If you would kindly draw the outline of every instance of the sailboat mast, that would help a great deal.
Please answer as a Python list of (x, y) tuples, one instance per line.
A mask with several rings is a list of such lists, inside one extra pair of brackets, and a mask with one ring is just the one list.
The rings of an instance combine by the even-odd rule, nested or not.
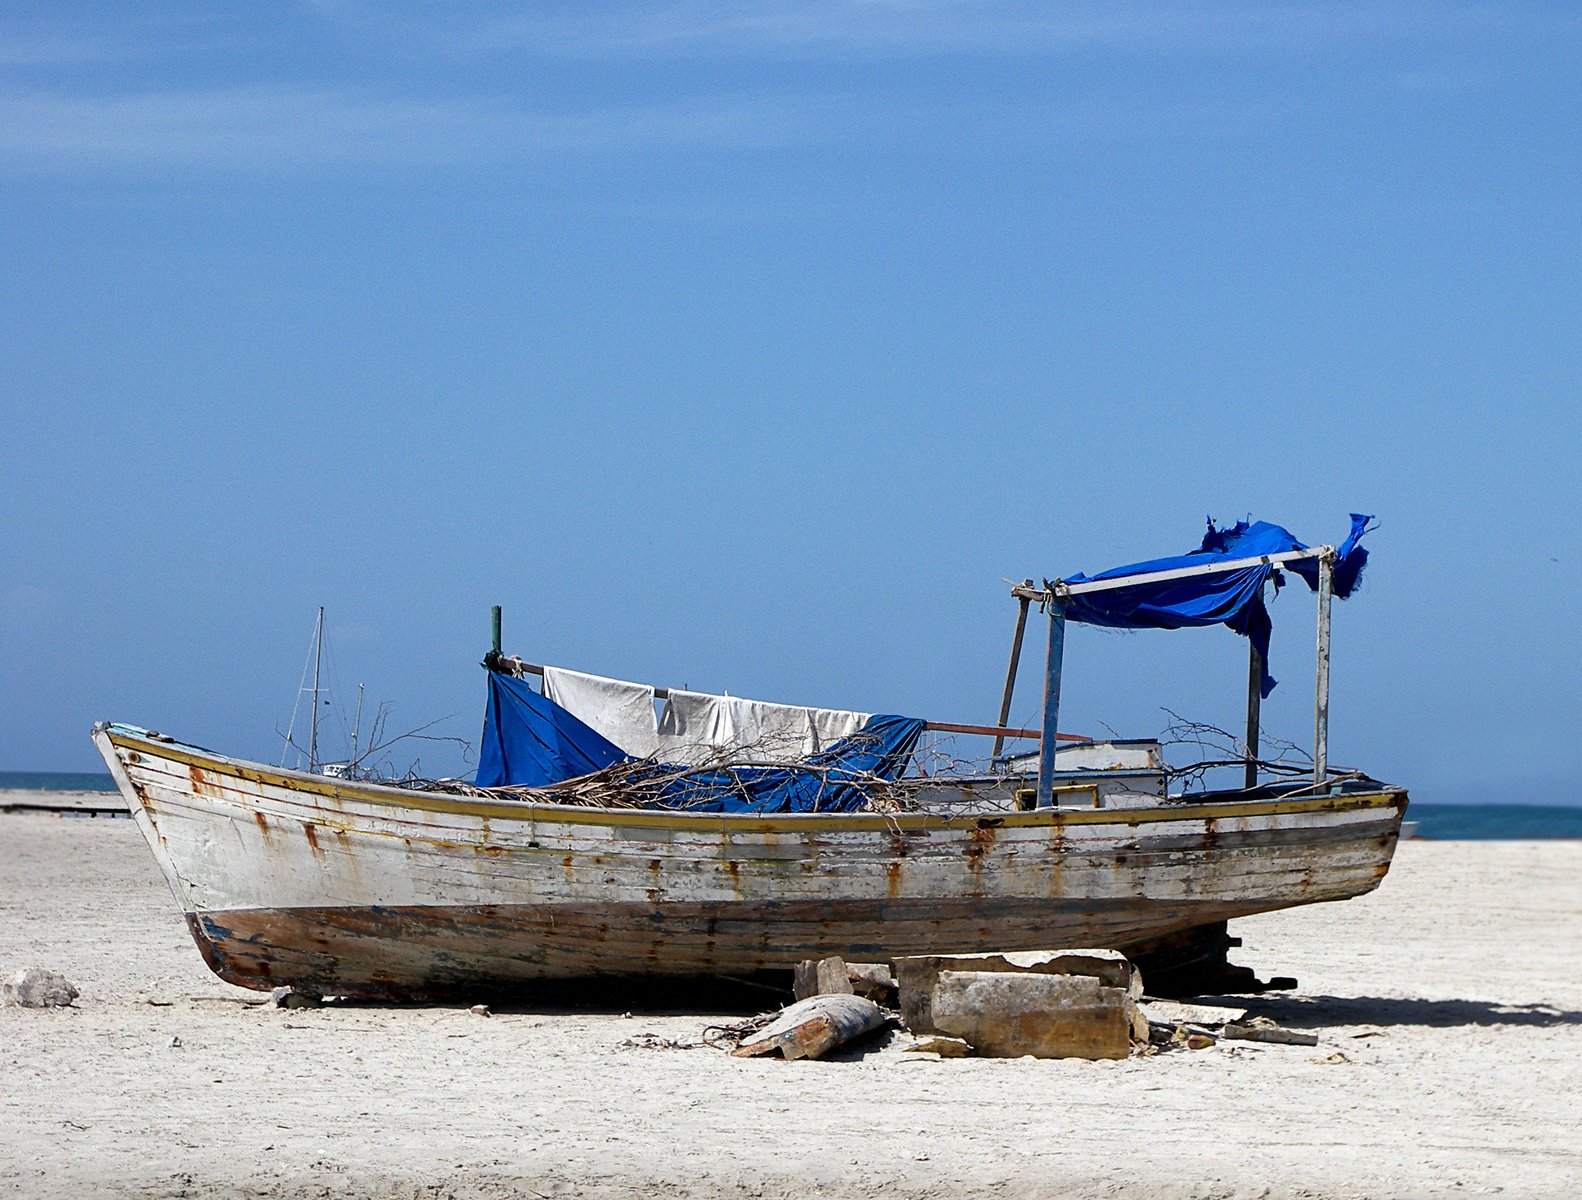
[(314, 673), (312, 695), (312, 713), (310, 722), (309, 771), (318, 771), (317, 749), (317, 731), (320, 688), (320, 674), (322, 654), (322, 633), (325, 607), (319, 606), (315, 633), (314, 652)]
[(352, 735), (352, 747), (351, 765), (354, 770), (359, 760), (360, 732), (360, 721), (362, 712), (365, 686), (362, 682), (358, 684), (359, 695), (358, 702)]

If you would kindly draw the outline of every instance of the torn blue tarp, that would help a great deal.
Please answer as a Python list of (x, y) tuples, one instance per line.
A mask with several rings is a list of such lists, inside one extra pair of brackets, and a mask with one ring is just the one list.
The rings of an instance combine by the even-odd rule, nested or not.
[(491, 671), (485, 723), (475, 784), (480, 787), (521, 786), (545, 789), (617, 764), (633, 765), (615, 784), (632, 806), (724, 813), (851, 812), (867, 808), (875, 784), (896, 779), (904, 772), (925, 724), (921, 719), (875, 714), (858, 731), (796, 764), (695, 768), (634, 759), (570, 713), (515, 677)]
[[(1314, 591), (1318, 585), (1318, 563), (1310, 558), (1277, 566), (1260, 563), (1234, 570), (1071, 596), (1066, 600), (1066, 620), (1119, 628), (1177, 628), (1223, 624), (1250, 639), (1259, 652), (1263, 666), (1261, 689), (1266, 698), (1276, 685), (1268, 666), (1271, 625), (1264, 599), (1264, 585), (1272, 576), (1279, 585), (1278, 569), (1288, 570), (1303, 578)], [(1091, 576), (1079, 574), (1062, 581), (1071, 584), (1203, 566), (1210, 562), (1251, 558), (1310, 548), (1284, 528), (1265, 522), (1242, 521), (1227, 529), (1217, 529), (1211, 519), (1201, 547), (1185, 555), (1132, 564)], [(1356, 589), (1369, 553), (1359, 543), (1372, 517), (1351, 513), (1351, 533), (1337, 549), (1332, 578), (1334, 596), (1344, 599)]]
[(536, 692), (523, 680), (490, 670), (486, 716), (475, 783), (478, 787), (514, 786), (545, 787), (628, 760), (627, 754), (566, 710)]

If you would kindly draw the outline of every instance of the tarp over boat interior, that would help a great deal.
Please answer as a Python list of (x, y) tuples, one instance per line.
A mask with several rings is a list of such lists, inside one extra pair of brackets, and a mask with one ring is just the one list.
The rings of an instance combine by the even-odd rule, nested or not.
[(767, 766), (734, 765), (699, 768), (634, 758), (561, 706), (511, 675), (490, 671), (488, 701), (476, 785), (482, 787), (518, 786), (548, 788), (617, 764), (632, 764), (622, 781), (634, 798), (649, 806), (704, 812), (733, 813), (839, 812), (866, 809), (873, 782), (897, 779), (903, 772), (926, 723), (922, 719), (874, 714), (857, 732), (796, 763)]
[[(1272, 626), (1264, 598), (1264, 584), (1273, 578), (1278, 589), (1282, 581), (1280, 571), (1292, 571), (1317, 591), (1319, 567), (1314, 558), (1276, 565), (1259, 563), (1231, 571), (1149, 583), (1069, 596), (1066, 601), (1066, 620), (1109, 627), (1174, 629), (1222, 623), (1251, 640), (1262, 661), (1261, 692), (1267, 698), (1277, 682), (1269, 672), (1269, 642)], [(1080, 574), (1062, 580), (1072, 584), (1204, 566), (1213, 562), (1252, 558), (1310, 548), (1282, 527), (1261, 521), (1241, 520), (1228, 529), (1217, 529), (1211, 517), (1201, 547), (1184, 555), (1130, 564), (1091, 576)], [(1359, 544), (1373, 517), (1352, 513), (1350, 534), (1337, 549), (1332, 576), (1333, 595), (1344, 600), (1357, 588), (1369, 553)]]

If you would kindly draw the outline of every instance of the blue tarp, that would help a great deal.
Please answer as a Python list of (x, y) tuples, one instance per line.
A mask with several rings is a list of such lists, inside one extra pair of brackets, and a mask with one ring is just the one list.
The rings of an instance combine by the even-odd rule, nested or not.
[(490, 670), (487, 710), (475, 783), (478, 787), (514, 786), (545, 787), (628, 760), (627, 754), (569, 712), (533, 690), (522, 680)]
[(566, 710), (514, 677), (490, 671), (488, 701), (476, 785), (482, 787), (517, 786), (544, 788), (623, 762), (636, 766), (622, 781), (635, 806), (722, 813), (843, 812), (865, 809), (873, 779), (892, 780), (902, 775), (925, 724), (919, 719), (888, 715), (872, 716), (859, 731), (801, 762), (779, 766), (743, 766), (692, 770), (671, 764), (639, 763)]
[[(723, 767), (662, 780), (653, 787), (649, 801), (652, 806), (715, 813), (850, 812), (867, 809), (873, 777), (891, 781), (902, 774), (926, 722), (919, 719), (892, 715), (875, 715), (856, 732), (798, 763), (771, 767)], [(648, 772), (652, 778), (673, 773), (677, 768), (657, 764)]]
[[(1223, 624), (1249, 638), (1259, 651), (1263, 664), (1261, 691), (1266, 698), (1276, 685), (1268, 667), (1271, 624), (1263, 596), (1265, 584), (1278, 569), (1274, 566), (1261, 564), (1233, 571), (1121, 588), (1069, 597), (1066, 607), (1067, 620), (1119, 628), (1177, 628)], [(1227, 529), (1217, 529), (1211, 518), (1201, 547), (1185, 555), (1132, 564), (1091, 576), (1080, 574), (1063, 580), (1069, 584), (1201, 566), (1208, 562), (1249, 558), (1309, 548), (1284, 528), (1265, 522), (1242, 521)], [(1357, 588), (1369, 553), (1359, 543), (1372, 517), (1351, 513), (1351, 533), (1338, 548), (1331, 580), (1335, 597), (1345, 599)], [(1318, 584), (1317, 560), (1302, 560), (1278, 568), (1294, 572), (1316, 591)]]

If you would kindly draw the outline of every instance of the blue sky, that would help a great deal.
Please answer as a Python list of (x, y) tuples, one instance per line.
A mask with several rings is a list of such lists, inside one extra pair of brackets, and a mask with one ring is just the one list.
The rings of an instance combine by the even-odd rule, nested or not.
[[(504, 604), (508, 651), (662, 684), (965, 721), (993, 717), (1014, 611), (1003, 580), (1091, 571), (1194, 546), (1206, 515), (1273, 519), (1310, 542), (1340, 539), (1350, 510), (1379, 515), (1365, 587), (1337, 610), (1332, 755), (1436, 799), (1577, 797), (1567, 758), (1582, 714), (1579, 522), (1582, 16), (1563, 6), (894, 3), (9, 5), (0, 16), (0, 409), (6, 553), (0, 583), (0, 769), (94, 769), (90, 722), (127, 720), (247, 757), (276, 758), (318, 606), (325, 604), (341, 699), (363, 681), (397, 728), (455, 714), (445, 731), (476, 738), (489, 604)], [(1244, 645), (1228, 631), (1134, 635), (1079, 629), (1068, 642), (1067, 727), (1148, 736), (1175, 712), (1231, 726), (1242, 709)], [(1275, 603), (1273, 732), (1310, 740), (1312, 603), (1290, 590)], [(413, 748), (431, 774), (463, 766), (447, 746)], [(1031, 668), (1015, 716), (1036, 718)]]

